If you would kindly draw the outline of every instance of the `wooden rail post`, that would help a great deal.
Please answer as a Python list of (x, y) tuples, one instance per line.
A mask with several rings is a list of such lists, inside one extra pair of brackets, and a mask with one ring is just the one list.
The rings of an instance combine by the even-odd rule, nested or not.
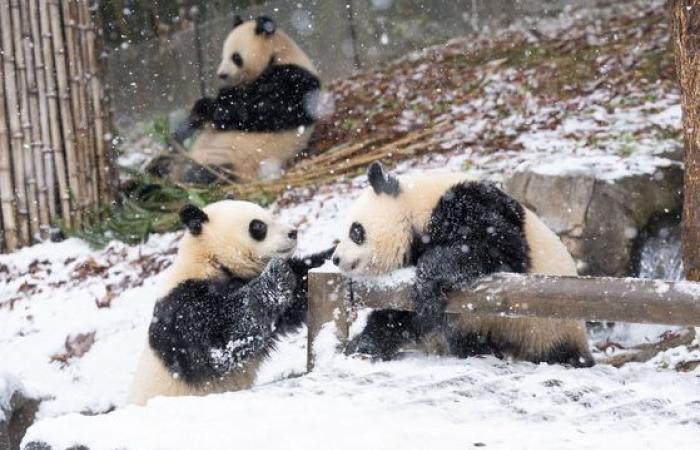
[(312, 270), (309, 274), (308, 285), (308, 310), (307, 319), (308, 333), (307, 356), (307, 368), (310, 372), (313, 369), (316, 355), (314, 349), (314, 343), (324, 324), (331, 322), (335, 322), (338, 338), (344, 344), (348, 337), (349, 327), (347, 312), (347, 306), (350, 301), (350, 285), (349, 280), (339, 273), (327, 273)]

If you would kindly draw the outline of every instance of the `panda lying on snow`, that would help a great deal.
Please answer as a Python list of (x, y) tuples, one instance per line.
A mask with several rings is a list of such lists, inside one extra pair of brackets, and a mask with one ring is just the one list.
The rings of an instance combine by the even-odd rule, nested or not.
[(415, 266), (417, 271), (416, 294), (416, 313), (381, 310), (372, 313), (363, 332), (351, 342), (347, 350), (385, 359), (393, 357), (406, 342), (417, 340), (428, 350), (463, 357), (486, 353), (505, 355), (534, 362), (565, 363), (578, 367), (588, 367), (594, 364), (589, 348), (584, 323), (568, 320), (462, 315), (447, 317), (444, 313), (447, 301), (446, 292), (468, 286), (477, 277), (495, 272), (538, 273), (557, 275), (576, 275), (576, 267), (572, 257), (556, 235), (533, 213), (492, 185), (467, 181), (461, 174), (434, 174), (403, 178), (394, 177), (376, 162), (369, 167), (368, 176), (371, 187), (364, 192), (349, 211), (346, 235), (333, 254), (333, 263), (348, 274), (384, 274), (403, 267)]
[(145, 349), (140, 359), (129, 396), (129, 403), (142, 404), (156, 395), (200, 395), (248, 388), (253, 384), (258, 368), (274, 345), (278, 336), (298, 328), (304, 322), (306, 310), (306, 276), (309, 269), (320, 266), (332, 254), (332, 249), (306, 258), (289, 258), (296, 248), (297, 231), (276, 222), (268, 211), (252, 203), (228, 200), (207, 205), (203, 210), (190, 204), (181, 210), (180, 217), (187, 230), (180, 242), (177, 255), (164, 286), (164, 294), (156, 303)]

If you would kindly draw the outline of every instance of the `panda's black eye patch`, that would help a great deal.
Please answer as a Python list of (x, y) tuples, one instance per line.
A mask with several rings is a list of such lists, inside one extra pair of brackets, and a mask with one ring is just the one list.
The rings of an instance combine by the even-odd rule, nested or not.
[(233, 62), (236, 66), (241, 67), (243, 66), (243, 59), (239, 53), (237, 52), (235, 52), (231, 57), (231, 58)]
[(366, 236), (365, 229), (360, 223), (354, 222), (351, 226), (349, 234), (350, 239), (357, 245), (361, 245), (365, 242)]
[(255, 219), (250, 222), (249, 229), (250, 234), (253, 239), (258, 241), (262, 241), (266, 238), (267, 232), (267, 225), (263, 222), (259, 220)]

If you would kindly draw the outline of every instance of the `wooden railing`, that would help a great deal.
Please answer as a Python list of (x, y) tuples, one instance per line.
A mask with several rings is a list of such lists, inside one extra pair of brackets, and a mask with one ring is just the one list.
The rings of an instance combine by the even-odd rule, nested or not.
[[(700, 283), (666, 281), (630, 278), (586, 277), (564, 277), (499, 273), (477, 280), (470, 288), (451, 294), (447, 309), (448, 313), (461, 314), (496, 315), (510, 317), (531, 317), (695, 326), (700, 326)], [(347, 340), (350, 320), (355, 309), (364, 307), (382, 309), (413, 310), (413, 279), (409, 276), (356, 281), (335, 272), (312, 271), (309, 276), (308, 346), (308, 369), (312, 370), (314, 363), (314, 342), (324, 323), (334, 321), (340, 342)]]

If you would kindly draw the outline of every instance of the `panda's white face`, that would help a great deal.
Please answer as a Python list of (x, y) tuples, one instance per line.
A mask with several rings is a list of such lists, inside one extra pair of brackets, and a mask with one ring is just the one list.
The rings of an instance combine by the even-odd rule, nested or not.
[(332, 259), (341, 271), (353, 275), (376, 275), (388, 273), (404, 266), (411, 245), (412, 235), (411, 221), (402, 195), (395, 196), (378, 194), (368, 187), (350, 209), (341, 238)]
[(243, 84), (251, 82), (258, 78), (270, 63), (274, 53), (274, 41), (275, 27), (274, 22), (268, 19), (258, 19), (241, 23), (234, 28), (225, 40), (222, 51), (222, 60), (216, 73), (223, 82), (233, 85)]
[(200, 210), (195, 207), (189, 213), (181, 212), (181, 216), (189, 231), (183, 240), (181, 251), (185, 248), (199, 260), (203, 259), (209, 263), (223, 267), (235, 275), (246, 278), (259, 275), (265, 266), (271, 259), (289, 257), (295, 251), (297, 243), (297, 233), (295, 229), (281, 223), (273, 217), (269, 211), (253, 203), (241, 201), (224, 200), (209, 205)]

